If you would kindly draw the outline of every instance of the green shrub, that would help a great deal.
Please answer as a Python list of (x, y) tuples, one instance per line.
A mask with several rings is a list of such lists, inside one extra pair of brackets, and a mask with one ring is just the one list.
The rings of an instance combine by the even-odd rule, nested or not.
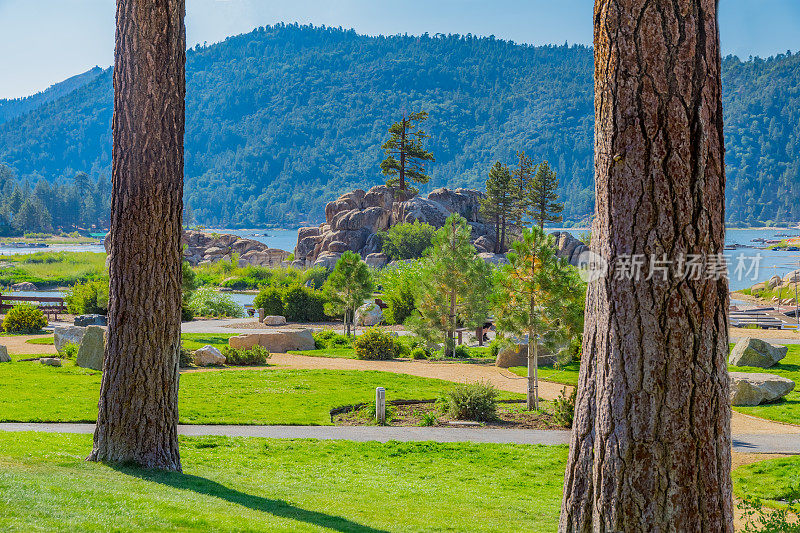
[(433, 236), (435, 232), (435, 228), (428, 224), (416, 221), (413, 223), (405, 223), (396, 225), (392, 227), (387, 231), (380, 234), (383, 252), (389, 256), (392, 260), (415, 259), (423, 256), (425, 250), (431, 246)]
[(344, 348), (348, 348), (352, 346), (352, 339), (344, 335), (338, 333), (330, 329), (326, 329), (312, 334), (315, 341), (315, 347), (319, 349)]
[(380, 271), (377, 281), (381, 288), (381, 299), (388, 306), (384, 311), (384, 320), (390, 324), (403, 324), (408, 317), (415, 311), (414, 287), (418, 285), (421, 273), (418, 262), (410, 262), (390, 266)]
[(438, 420), (435, 412), (415, 412), (415, 414), (421, 418), (418, 426), (428, 427), (436, 425)]
[(212, 287), (201, 287), (195, 291), (189, 299), (187, 305), (196, 316), (215, 317), (229, 317), (238, 318), (244, 316), (244, 309), (239, 305), (234, 302), (229, 294), (217, 292)]
[(185, 368), (193, 366), (193, 361), (192, 352), (181, 345), (180, 349), (179, 360), (179, 368)]
[(353, 346), (355, 350), (355, 354), (358, 359), (377, 360), (384, 360), (396, 358), (398, 354), (398, 345), (393, 337), (379, 328), (374, 327), (369, 329), (353, 341)]
[(791, 518), (792, 514), (796, 517), (800, 513), (800, 509), (795, 502), (789, 503), (785, 508), (775, 509), (764, 506), (760, 499), (746, 496), (737, 506), (741, 510), (742, 520), (745, 524), (741, 531), (745, 533), (800, 533), (800, 523)]
[(397, 357), (409, 357), (411, 352), (410, 346), (400, 341), (396, 341), (397, 349)]
[(193, 310), (188, 306), (188, 300), (182, 303), (181, 312), (181, 322), (188, 322), (194, 320), (194, 314)]
[(502, 344), (499, 340), (495, 339), (490, 342), (489, 347), (489, 353), (491, 357), (496, 359), (502, 346), (500, 345)]
[(573, 387), (571, 392), (568, 396), (566, 393), (566, 389), (563, 388), (558, 398), (553, 401), (553, 421), (562, 426), (571, 428), (573, 423), (575, 406), (576, 401), (577, 387)]
[(411, 350), (411, 355), (412, 359), (418, 360), (427, 359), (428, 355), (425, 349), (421, 347), (416, 347)]
[(470, 354), (469, 350), (465, 344), (455, 346), (454, 351), (454, 358), (469, 358)]
[(327, 317), (324, 312), (325, 298), (323, 292), (305, 287), (296, 285), (287, 288), (282, 297), (284, 311), (284, 315), (288, 321), (295, 322), (318, 322), (326, 320)]
[(38, 307), (25, 303), (16, 305), (9, 309), (2, 323), (3, 331), (14, 333), (35, 333), (40, 331), (47, 325), (47, 321), (42, 311)]
[(94, 314), (107, 314), (108, 310), (109, 292), (109, 279), (105, 279), (95, 280), (77, 284), (67, 291), (64, 298), (68, 312), (73, 315)]
[(454, 419), (461, 420), (490, 421), (496, 418), (498, 390), (491, 384), (484, 382), (473, 382), (475, 383), (457, 384), (447, 395), (448, 412)]
[(64, 359), (68, 359), (72, 360), (76, 358), (79, 348), (78, 344), (72, 343), (66, 343), (59, 351), (60, 357)]
[(305, 270), (302, 279), (302, 284), (311, 288), (318, 290), (322, 288), (331, 273), (326, 267), (318, 266)]
[(224, 346), (221, 351), (226, 358), (226, 364), (235, 366), (256, 365), (264, 365), (271, 356), (268, 350), (258, 344), (248, 349), (235, 349), (229, 346)]
[(256, 310), (261, 308), (265, 309), (266, 315), (276, 315), (281, 316), (284, 314), (284, 310), (282, 297), (283, 291), (275, 287), (268, 286), (261, 289), (258, 295), (255, 297), (253, 305)]

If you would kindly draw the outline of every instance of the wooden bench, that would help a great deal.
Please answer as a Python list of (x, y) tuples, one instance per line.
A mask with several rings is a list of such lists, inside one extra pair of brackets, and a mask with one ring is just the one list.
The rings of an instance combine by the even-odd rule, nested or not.
[(13, 308), (15, 304), (9, 304), (5, 302), (29, 303), (34, 304), (50, 319), (51, 314), (54, 320), (58, 320), (58, 314), (67, 314), (67, 309), (63, 298), (59, 297), (36, 297), (0, 295), (0, 311), (5, 312)]

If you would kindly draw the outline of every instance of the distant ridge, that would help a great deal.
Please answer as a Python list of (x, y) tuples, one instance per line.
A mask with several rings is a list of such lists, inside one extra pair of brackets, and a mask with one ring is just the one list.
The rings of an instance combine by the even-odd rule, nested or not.
[[(567, 223), (584, 223), (593, 212), (593, 50), (584, 46), (529, 46), (496, 39), (459, 35), (367, 37), (346, 29), (278, 24), (187, 51), (186, 201), (192, 222), (215, 226), (311, 225), (323, 221), (325, 203), (354, 188), (366, 189), (383, 181), (379, 168), (387, 127), (402, 111), (427, 110), (431, 117), (425, 128), (432, 136), (429, 145), (437, 160), (430, 168), (433, 178), (422, 194), (439, 187), (482, 188), (489, 167), (496, 159), (513, 164), (516, 150), (525, 149), (537, 162), (546, 158), (559, 175)], [(800, 54), (785, 53), (768, 59), (723, 59), (723, 74), (728, 203), (726, 213), (729, 223), (752, 226), (800, 222)], [(93, 176), (110, 175), (113, 98), (111, 70), (93, 74), (33, 97), (30, 102), (16, 101), (15, 119), (0, 125), (0, 162), (11, 166), (20, 178), (59, 180), (83, 170)]]
[(4, 123), (36, 109), (45, 104), (56, 100), (70, 93), (92, 81), (100, 75), (104, 70), (97, 66), (85, 72), (71, 77), (61, 82), (54, 84), (47, 89), (39, 93), (26, 97), (15, 99), (0, 99), (0, 124)]

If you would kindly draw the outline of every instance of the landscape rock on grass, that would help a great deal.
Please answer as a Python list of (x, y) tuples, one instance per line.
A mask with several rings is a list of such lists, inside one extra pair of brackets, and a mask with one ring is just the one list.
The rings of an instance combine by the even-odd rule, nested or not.
[(736, 366), (746, 366), (764, 368), (770, 368), (786, 357), (789, 349), (785, 346), (773, 345), (761, 339), (747, 337), (738, 341), (731, 352), (729, 359), (729, 364)]
[(792, 380), (774, 374), (730, 372), (730, 398), (732, 406), (753, 406), (776, 401), (784, 397), (794, 389), (795, 384)]
[(218, 365), (225, 364), (226, 358), (220, 351), (220, 350), (210, 345), (206, 345), (194, 352), (193, 357), (193, 361), (195, 365), (200, 366)]
[(259, 333), (245, 334), (232, 337), (229, 340), (230, 347), (239, 350), (245, 350), (257, 345), (264, 347), (271, 353), (285, 353), (289, 351), (298, 351), (311, 350), (315, 349), (315, 342), (310, 329), (281, 329)]
[(11, 362), (11, 360), (7, 350), (7, 347), (5, 346), (0, 345), (0, 363), (7, 362)]
[(93, 326), (87, 326), (80, 344), (76, 360), (76, 365), (80, 367), (101, 371), (103, 367), (106, 328), (99, 326)]
[(80, 326), (62, 326), (54, 328), (54, 345), (57, 351), (61, 351), (66, 344), (74, 344), (80, 346), (86, 330), (86, 327)]

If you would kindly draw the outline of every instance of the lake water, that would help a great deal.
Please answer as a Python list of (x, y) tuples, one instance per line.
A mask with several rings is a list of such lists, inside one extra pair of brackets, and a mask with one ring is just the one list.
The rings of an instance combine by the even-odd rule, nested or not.
[[(730, 290), (739, 290), (751, 286), (776, 274), (782, 277), (791, 271), (800, 268), (800, 252), (777, 251), (760, 249), (754, 246), (763, 246), (763, 243), (753, 243), (752, 238), (775, 239), (778, 233), (793, 235), (800, 235), (800, 230), (770, 229), (743, 230), (739, 229), (727, 229), (726, 244), (731, 246), (735, 244), (754, 247), (725, 251), (731, 270), (735, 269), (737, 263), (742, 261), (750, 265), (754, 260), (757, 264), (756, 268), (745, 276), (730, 275)], [(297, 230), (255, 229), (232, 230), (224, 229), (206, 229), (210, 232), (229, 233), (264, 243), (271, 247), (293, 251), (297, 238)], [(105, 252), (101, 243), (93, 245), (52, 245), (46, 248), (20, 248), (0, 244), (0, 255), (25, 254), (41, 251), (74, 251)], [(252, 305), (254, 294), (230, 293), (233, 299), (241, 305)], [(20, 292), (14, 293), (23, 296), (61, 296), (62, 293), (54, 291), (38, 291), (34, 293)], [(568, 231), (576, 237), (586, 229), (569, 228)]]

